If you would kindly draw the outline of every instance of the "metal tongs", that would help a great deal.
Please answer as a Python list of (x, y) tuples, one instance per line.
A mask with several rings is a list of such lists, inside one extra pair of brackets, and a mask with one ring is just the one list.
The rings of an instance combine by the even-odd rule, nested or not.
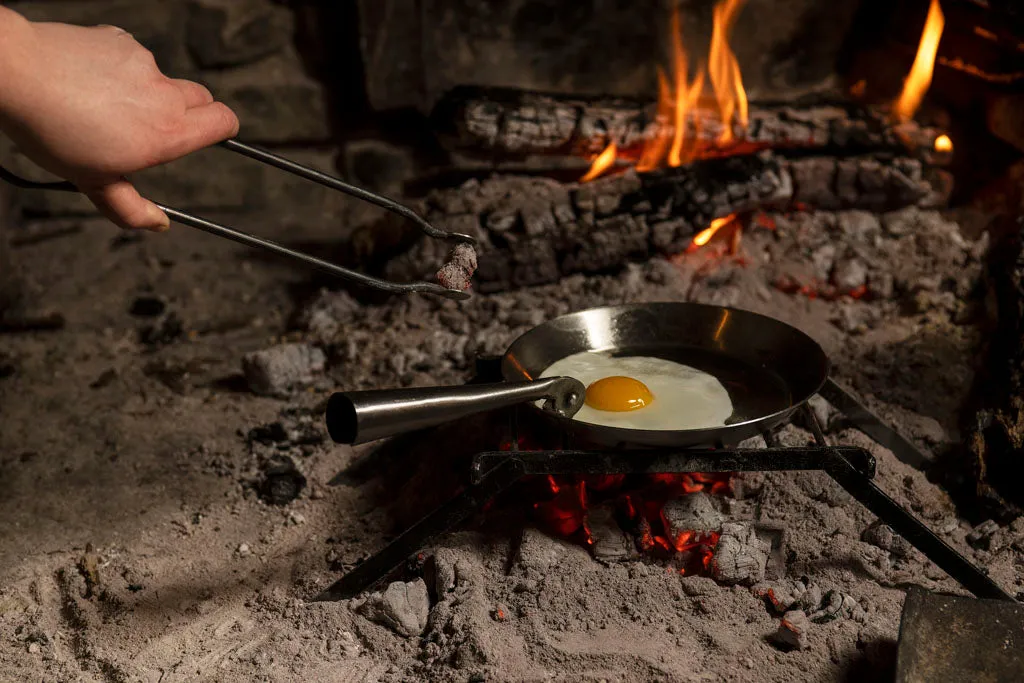
[[(265, 239), (219, 224), (161, 204), (156, 204), (171, 220), (230, 240), (276, 253), (302, 262), (356, 283), (390, 293), (421, 293), (437, 295), (450, 299), (462, 300), (470, 298), (469, 293), (450, 289), (433, 282), (397, 283), (377, 278), (345, 268)], [(270, 153), (233, 140), (227, 140), (218, 145), (223, 148), (381, 207), (415, 222), (424, 234), (431, 238), (472, 245), (476, 245), (476, 239), (469, 235), (441, 230), (433, 226), (411, 209), (390, 199), (344, 182), (337, 178)], [(79, 192), (78, 187), (67, 181), (47, 183), (25, 180), (0, 167), (0, 179), (20, 188)]]

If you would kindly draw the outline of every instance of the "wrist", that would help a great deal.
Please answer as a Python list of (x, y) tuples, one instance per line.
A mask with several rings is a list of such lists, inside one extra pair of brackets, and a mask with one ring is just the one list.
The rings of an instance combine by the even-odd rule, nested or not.
[(11, 117), (18, 108), (18, 104), (25, 96), (25, 70), (31, 59), (29, 49), (31, 42), (32, 24), (19, 14), (0, 5), (0, 120)]

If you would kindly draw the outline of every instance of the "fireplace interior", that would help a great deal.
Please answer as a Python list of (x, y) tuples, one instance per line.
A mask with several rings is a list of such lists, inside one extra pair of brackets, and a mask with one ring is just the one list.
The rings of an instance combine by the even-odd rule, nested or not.
[[(117, 233), (78, 195), (0, 187), (0, 454), (5, 467), (0, 598), (1, 657), (15, 677), (97, 680), (618, 681), (970, 680), (990, 658), (923, 658), (920, 636), (935, 624), (926, 594), (973, 620), (991, 612), (1015, 629), (1024, 620), (1015, 604), (1024, 589), (1022, 301), (1024, 12), (1007, 0), (595, 0), (241, 1), (23, 0), (6, 4), (32, 19), (121, 26), (152, 51), (165, 74), (201, 81), (239, 115), (241, 140), (407, 204), (435, 227), (475, 237), (475, 252), (440, 274), (442, 285), (470, 293), (466, 301), (375, 292), (176, 225), (168, 236)], [(331, 442), (323, 415), (333, 393), (497, 381), (495, 360), (522, 334), (551, 318), (597, 306), (687, 301), (753, 311), (796, 326), (820, 344), (831, 361), (829, 384), (792, 418), (749, 441), (635, 455), (575, 443), (507, 408), (357, 447)], [(410, 220), (213, 148), (135, 177), (143, 195), (395, 282), (437, 279), (452, 245), (423, 237)], [(948, 648), (985, 653), (1005, 634), (980, 626)], [(25, 177), (47, 178), (2, 139), (0, 165)], [(1019, 680), (1024, 663), (998, 659), (1002, 680)]]

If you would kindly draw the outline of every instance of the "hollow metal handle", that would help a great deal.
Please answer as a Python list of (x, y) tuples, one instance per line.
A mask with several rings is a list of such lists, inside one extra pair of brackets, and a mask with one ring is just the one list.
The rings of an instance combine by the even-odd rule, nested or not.
[(329, 433), (334, 442), (355, 445), (441, 424), (474, 414), (527, 402), (546, 399), (545, 407), (562, 416), (571, 417), (583, 406), (586, 388), (578, 380), (567, 377), (554, 377), (541, 380), (452, 387), (435, 387), (347, 392), (336, 393), (327, 401), (326, 420)]

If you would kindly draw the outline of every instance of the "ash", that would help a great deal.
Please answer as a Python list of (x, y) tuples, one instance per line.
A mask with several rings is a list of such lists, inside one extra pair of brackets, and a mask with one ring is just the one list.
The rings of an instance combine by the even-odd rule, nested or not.
[[(485, 445), (491, 429), (442, 428), (429, 437), (350, 449), (329, 444), (319, 420), (324, 400), (333, 390), (462, 383), (478, 355), (501, 353), (519, 334), (551, 317), (593, 306), (643, 301), (696, 301), (741, 307), (782, 319), (818, 339), (835, 363), (834, 375), (929, 455), (957, 441), (957, 413), (968, 391), (984, 308), (979, 282), (985, 244), (967, 239), (946, 215), (916, 208), (888, 214), (849, 212), (773, 215), (774, 229), (747, 224), (735, 254), (728, 235), (678, 259), (653, 258), (608, 274), (568, 276), (555, 284), (475, 296), (464, 303), (411, 296), (369, 306), (342, 292), (321, 291), (302, 303), (293, 329), (280, 269), (250, 261), (238, 278), (224, 278), (224, 261), (238, 257), (237, 247), (186, 235), (113, 247), (92, 227), (26, 256), (42, 272), (92, 273), (98, 261), (121, 289), (52, 281), (53, 297), (68, 306), (70, 332), (10, 337), (0, 389), (5, 412), (0, 449), (13, 486), (0, 503), (5, 519), (0, 612), (2, 669), (15, 679), (105, 680), (584, 681), (729, 681), (885, 680), (892, 667), (905, 586), (960, 592), (958, 586), (885, 528), (822, 473), (744, 474), (703, 519), (730, 538), (719, 575), (686, 575), (629, 547), (629, 535), (604, 514), (598, 560), (584, 547), (528, 527), (519, 546), (508, 539), (515, 525), (503, 517), (459, 530), (424, 548), (399, 580), (346, 603), (313, 603), (310, 599), (435, 505), (460, 474), (458, 455)], [(878, 484), (1010, 591), (1020, 587), (1024, 526), (966, 522), (938, 486), (844, 423), (827, 405), (814, 405), (832, 442), (867, 447), (879, 460)], [(130, 304), (156, 283), (183, 322), (184, 334), (162, 346), (141, 342)], [(289, 373), (263, 373), (260, 395), (246, 387), (241, 358), (253, 352), (269, 363), (286, 353)], [(810, 433), (790, 424), (778, 435), (785, 445), (808, 445)], [(411, 452), (433, 454), (410, 464)]]

